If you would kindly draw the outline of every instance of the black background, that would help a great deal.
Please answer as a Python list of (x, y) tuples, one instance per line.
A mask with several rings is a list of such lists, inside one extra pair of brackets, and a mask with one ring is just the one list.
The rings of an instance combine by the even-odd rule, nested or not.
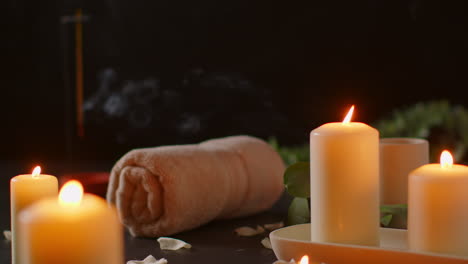
[[(447, 98), (453, 103), (468, 106), (467, 80), (468, 56), (467, 12), (464, 1), (282, 1), (212, 0), (190, 1), (175, 0), (149, 1), (98, 0), (88, 1), (50, 1), (2, 0), (2, 16), (7, 28), (2, 34), (2, 72), (0, 113), (2, 126), (0, 158), (44, 161), (51, 159), (114, 159), (134, 147), (197, 142), (206, 138), (245, 133), (265, 138), (276, 136), (282, 144), (307, 143), (309, 131), (324, 122), (341, 120), (351, 103), (357, 107), (355, 120), (371, 123), (390, 114), (392, 109), (421, 101)], [(72, 89), (66, 82), (66, 76), (72, 72), (63, 61), (72, 48), (67, 41), (72, 26), (60, 22), (72, 14), (81, 7), (87, 19), (84, 25), (85, 100), (91, 98), (99, 85), (99, 79), (105, 69), (116, 72), (114, 91), (119, 91), (129, 82), (156, 81), (160, 97), (150, 102), (153, 120), (150, 126), (133, 127), (123, 118), (106, 119), (89, 125), (86, 138), (81, 141), (73, 139), (69, 121), (74, 119), (65, 95)], [(126, 111), (140, 109), (138, 104), (130, 104)], [(100, 113), (88, 113), (88, 121)]]

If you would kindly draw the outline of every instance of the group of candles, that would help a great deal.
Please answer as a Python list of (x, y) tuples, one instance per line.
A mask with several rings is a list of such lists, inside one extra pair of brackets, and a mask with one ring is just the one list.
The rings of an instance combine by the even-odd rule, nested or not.
[(41, 174), (39, 166), (34, 169), (32, 174), (18, 175), (10, 180), (11, 207), (12, 247), (12, 264), (46, 264), (55, 263), (82, 264), (123, 263), (123, 231), (114, 208), (108, 205), (104, 199), (91, 194), (84, 194), (82, 185), (77, 181), (73, 180), (65, 183), (58, 193), (58, 182), (56, 176)]
[[(66, 182), (59, 194), (57, 177), (41, 174), (39, 166), (31, 174), (19, 175), (11, 179), (11, 200), (12, 256), (13, 264), (38, 264), (61, 263), (74, 264), (121, 263), (123, 259), (123, 247), (122, 228), (115, 211), (103, 198), (90, 194), (83, 194), (83, 189), (79, 181)], [(375, 246), (379, 246), (379, 216), (380, 187), (379, 131), (363, 123), (351, 122), (353, 106), (343, 122), (327, 123), (312, 131), (310, 135), (311, 211), (311, 239), (315, 242), (328, 242)], [(468, 166), (454, 165), (450, 153), (444, 151), (440, 164), (432, 164), (424, 165), (411, 172), (408, 178), (408, 238), (410, 250), (427, 251), (468, 256)]]
[[(380, 184), (381, 167), (379, 156), (379, 131), (363, 123), (351, 122), (353, 106), (343, 122), (327, 123), (313, 130), (310, 135), (311, 232), (311, 239), (315, 242), (327, 242), (375, 246), (379, 246), (380, 190), (386, 188)], [(453, 164), (453, 160), (449, 151), (443, 151), (440, 164), (426, 164), (412, 170), (406, 177), (408, 212), (408, 245), (410, 250), (441, 253), (468, 256), (468, 166)], [(387, 169), (398, 170), (399, 164), (393, 164)], [(406, 190), (401, 190), (401, 195), (406, 197)]]

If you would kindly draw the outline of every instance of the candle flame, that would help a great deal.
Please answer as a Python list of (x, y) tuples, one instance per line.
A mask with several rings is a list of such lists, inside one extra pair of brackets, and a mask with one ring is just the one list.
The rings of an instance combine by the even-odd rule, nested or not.
[(440, 159), (440, 163), (442, 168), (451, 168), (453, 164), (453, 158), (450, 152), (446, 150), (444, 150), (441, 154)]
[(38, 178), (38, 174), (39, 176), (41, 172), (41, 167), (39, 166), (37, 166), (33, 169), (32, 173), (32, 177), (34, 178)]
[(309, 264), (309, 259), (307, 255), (305, 255), (301, 258), (300, 263), (301, 264)]
[(81, 183), (79, 181), (75, 180), (71, 180), (67, 182), (66, 182), (62, 188), (61, 189), (59, 195), (59, 203), (63, 205), (79, 205), (81, 202), (83, 195), (83, 187)]
[(342, 123), (345, 124), (349, 124), (351, 120), (353, 113), (354, 109), (354, 105), (353, 104), (347, 114)]

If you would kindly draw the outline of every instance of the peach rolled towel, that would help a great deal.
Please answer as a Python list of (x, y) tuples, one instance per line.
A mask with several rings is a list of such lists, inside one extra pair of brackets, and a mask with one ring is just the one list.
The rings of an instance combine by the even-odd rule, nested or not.
[(193, 145), (166, 146), (133, 150), (123, 156), (113, 167), (107, 192), (108, 201), (116, 205), (121, 220), (133, 236), (157, 237), (170, 235), (195, 228), (215, 219), (240, 217), (260, 212), (271, 207), (283, 192), (283, 182), (284, 164), (277, 152), (261, 139), (248, 136), (233, 136), (224, 138), (210, 140)]

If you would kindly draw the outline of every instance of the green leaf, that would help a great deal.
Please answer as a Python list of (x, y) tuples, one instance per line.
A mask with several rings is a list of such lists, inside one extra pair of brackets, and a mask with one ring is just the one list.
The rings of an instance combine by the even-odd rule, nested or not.
[(381, 205), (380, 207), (380, 211), (382, 216), (381, 218), (381, 222), (382, 226), (393, 228), (401, 228), (405, 229), (407, 226), (407, 214), (408, 206), (405, 204), (395, 204), (393, 205)]
[(393, 215), (392, 214), (388, 214), (386, 215), (382, 217), (381, 216), (380, 222), (382, 225), (383, 226), (387, 227), (387, 225), (388, 227), (393, 217)]
[(306, 198), (295, 197), (297, 198), (294, 198), (288, 210), (288, 217), (287, 221), (288, 225), (293, 225), (298, 224), (309, 223), (310, 221), (310, 213), (308, 201)]
[(308, 162), (299, 162), (292, 165), (287, 168), (284, 174), (284, 182), (287, 192), (293, 196), (297, 197), (308, 198), (310, 197), (310, 170)]
[(468, 122), (468, 111), (464, 106), (458, 105), (452, 105), (447, 101), (433, 101), (417, 103), (411, 106), (395, 110), (392, 115), (385, 119), (378, 121), (375, 125), (380, 133), (381, 137), (411, 137), (424, 138), (430, 140), (430, 160), (436, 162), (439, 158), (442, 149), (450, 148), (460, 164), (468, 161)]
[(280, 145), (277, 139), (273, 137), (271, 137), (268, 141), (271, 146), (277, 151), (287, 166), (288, 166), (300, 161), (308, 161), (309, 159), (309, 145), (308, 143), (295, 146), (284, 146)]
[(407, 210), (408, 208), (407, 204), (393, 204), (391, 205), (381, 205), (380, 208), (380, 212), (384, 214), (407, 214)]

